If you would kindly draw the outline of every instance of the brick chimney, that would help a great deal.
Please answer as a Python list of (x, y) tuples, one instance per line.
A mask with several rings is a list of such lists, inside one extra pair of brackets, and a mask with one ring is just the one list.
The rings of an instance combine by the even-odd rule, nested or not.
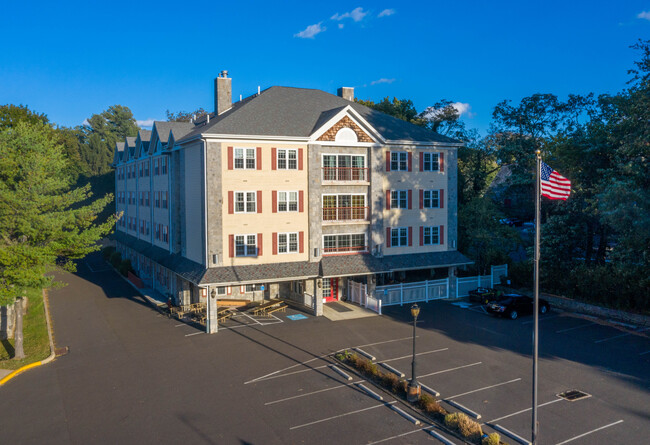
[(352, 87), (341, 87), (337, 89), (337, 95), (349, 101), (354, 101), (354, 88)]
[(227, 77), (229, 71), (223, 70), (214, 81), (214, 108), (217, 115), (221, 114), (232, 107), (232, 79)]

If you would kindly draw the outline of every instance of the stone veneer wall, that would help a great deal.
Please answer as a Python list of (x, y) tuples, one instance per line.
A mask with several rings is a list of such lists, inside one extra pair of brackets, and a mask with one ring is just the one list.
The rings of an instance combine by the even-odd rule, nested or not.
[(334, 141), (336, 136), (337, 132), (343, 128), (349, 128), (353, 130), (356, 134), (359, 142), (375, 142), (366, 133), (347, 116), (344, 116), (341, 120), (336, 123), (319, 138), (317, 139), (320, 141)]
[[(322, 229), (321, 194), (322, 194), (321, 185), (321, 150), (319, 145), (309, 144), (307, 148), (308, 188), (308, 195), (307, 206), (309, 214), (309, 234), (308, 239), (309, 257), (309, 261), (319, 261), (322, 255), (321, 249)], [(314, 256), (314, 248), (319, 248), (320, 256)]]
[[(222, 187), (222, 149), (224, 148), (221, 143), (207, 143), (207, 166), (206, 170), (207, 178), (207, 197), (208, 243), (207, 247), (208, 251), (208, 267), (222, 266), (224, 263), (224, 245), (222, 220), (223, 216)], [(212, 262), (212, 257), (215, 253), (219, 259), (216, 264)]]
[(448, 211), (447, 250), (457, 250), (457, 240), (458, 236), (457, 232), (458, 216), (458, 189), (457, 166), (457, 149), (445, 150), (445, 171), (447, 175), (447, 200)]

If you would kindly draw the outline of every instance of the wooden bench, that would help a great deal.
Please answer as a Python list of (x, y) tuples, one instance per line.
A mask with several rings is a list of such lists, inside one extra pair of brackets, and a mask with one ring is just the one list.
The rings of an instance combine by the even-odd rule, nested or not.
[(277, 307), (283, 305), (286, 309), (286, 305), (280, 300), (274, 299), (260, 305), (254, 308), (253, 309), (253, 315), (266, 315), (271, 310)]
[(184, 305), (176, 306), (171, 308), (170, 313), (171, 315), (175, 315), (178, 319), (180, 319), (184, 318), (187, 314), (192, 312), (192, 310), (191, 305), (187, 304), (189, 305)]
[(241, 307), (246, 306), (250, 304), (251, 300), (243, 299), (218, 299), (217, 302), (217, 306), (236, 307)]
[(273, 312), (280, 311), (285, 312), (288, 305), (281, 303), (280, 305), (272, 307), (266, 311), (266, 315), (272, 314)]

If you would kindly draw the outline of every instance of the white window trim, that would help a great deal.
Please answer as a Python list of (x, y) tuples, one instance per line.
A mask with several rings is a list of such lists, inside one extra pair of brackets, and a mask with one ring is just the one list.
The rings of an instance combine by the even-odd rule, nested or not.
[[(350, 168), (357, 168), (366, 169), (365, 175), (366, 175), (364, 182), (369, 182), (368, 173), (369, 169), (367, 166), (367, 158), (366, 154), (358, 153), (321, 153), (321, 163), (322, 169), (327, 168), (339, 168), (339, 156), (362, 157), (363, 159), (363, 167), (354, 167), (350, 164)], [(336, 156), (336, 167), (326, 167), (324, 160), (325, 156)], [(322, 181), (325, 181), (324, 177), (325, 171), (323, 170), (321, 174)], [(329, 181), (338, 181), (338, 178), (333, 180), (326, 180)], [(351, 179), (350, 181), (356, 181)]]
[[(427, 190), (423, 190), (422, 201), (422, 205), (424, 209), (436, 209), (440, 208), (440, 189), (425, 189)], [(426, 199), (425, 194), (428, 192), (436, 192), (438, 196), (437, 195), (436, 201), (437, 199), (437, 206), (433, 206), (427, 207), (426, 204)], [(431, 198), (430, 201), (433, 201), (433, 198)]]
[[(249, 147), (233, 147), (233, 170), (255, 170), (258, 164), (257, 155), (257, 149)], [(253, 154), (254, 166), (252, 167), (247, 167), (246, 158), (247, 150), (252, 150)], [(237, 150), (243, 150), (243, 167), (237, 167), (236, 165), (237, 155), (236, 157)]]
[[(276, 148), (276, 169), (281, 170), (299, 170), (299, 150), (296, 148)], [(295, 152), (295, 156), (296, 166), (295, 168), (290, 168), (289, 165), (289, 155), (288, 157), (290, 151)], [(285, 162), (286, 166), (284, 167), (280, 167), (280, 151), (286, 152)]]
[[(258, 256), (258, 241), (256, 232), (249, 234), (234, 234), (234, 253), (235, 257), (254, 257)], [(244, 255), (237, 255), (237, 237), (244, 237), (244, 251), (245, 251)], [(255, 239), (254, 252), (249, 254), (248, 250), (248, 244), (246, 244), (247, 238), (252, 235)]]
[[(295, 212), (299, 212), (300, 206), (299, 199), (300, 201), (300, 196), (299, 191), (295, 190), (290, 190), (288, 191), (282, 190), (277, 192), (277, 206), (276, 210), (280, 213)], [(290, 210), (290, 203), (289, 194), (291, 193), (296, 193), (296, 210)], [(280, 210), (280, 203), (282, 202), (280, 198), (280, 193), (286, 193), (287, 198), (286, 203), (287, 207), (286, 210)]]
[[(326, 234), (322, 234), (321, 247), (323, 254), (328, 255), (339, 253), (357, 253), (368, 252), (368, 236), (366, 232), (360, 233), (344, 233)], [(364, 235), (364, 250), (354, 250), (340, 251), (338, 250), (334, 252), (329, 252), (325, 253), (325, 236), (333, 236), (337, 237), (337, 250), (338, 248), (338, 237), (346, 235)]]
[[(233, 207), (234, 213), (257, 213), (257, 191), (235, 191), (233, 195)], [(248, 193), (252, 193), (254, 198), (255, 209), (249, 212), (247, 208), (247, 203), (246, 196)], [(237, 211), (237, 193), (244, 193), (244, 211)]]
[[(391, 198), (390, 209), (408, 209), (408, 189), (406, 190), (390, 190), (391, 194)], [(405, 207), (402, 207), (399, 205), (400, 201), (400, 197), (398, 196), (396, 200), (398, 205), (394, 206), (393, 205), (393, 201), (396, 194), (398, 194), (399, 192), (399, 194), (404, 193), (406, 197), (405, 200)]]
[[(432, 172), (439, 172), (440, 170), (440, 152), (423, 152), (422, 151), (421, 156), (423, 156), (423, 171)], [(425, 156), (428, 155), (431, 157), (434, 156), (437, 158), (438, 169), (429, 168), (431, 169), (426, 169), (426, 164), (427, 162)], [(433, 163), (433, 159), (432, 158), (429, 162), (431, 166)]]
[[(423, 238), (422, 242), (423, 246), (427, 246), (440, 245), (440, 226), (424, 226), (423, 229)], [(432, 243), (427, 243), (423, 240), (425, 240), (425, 235), (424, 233), (426, 229), (432, 229), (434, 228), (438, 230), (437, 238), (437, 242), (436, 243), (430, 242)], [(431, 235), (431, 238), (433, 238), (433, 235)]]
[[(277, 233), (277, 252), (279, 255), (286, 254), (292, 254), (299, 253), (300, 245), (299, 232), (283, 232), (281, 233)], [(286, 235), (287, 237), (286, 244), (287, 248), (287, 252), (280, 252), (280, 235)], [(295, 251), (290, 251), (290, 235), (296, 234), (296, 247)]]
[[(408, 151), (390, 151), (390, 171), (408, 171)], [(398, 158), (397, 163), (398, 168), (397, 169), (393, 169), (393, 165), (392, 154), (394, 153), (398, 154)], [(405, 162), (406, 164), (404, 169), (400, 169), (399, 167), (401, 162), (401, 158), (400, 160), (401, 155), (405, 155)]]
[[(391, 243), (390, 247), (408, 247), (409, 245), (409, 238), (408, 227), (391, 227)], [(398, 241), (402, 238), (401, 237), (400, 233), (402, 230), (406, 231), (406, 243), (404, 244), (400, 244), (402, 243)], [(393, 231), (394, 231), (396, 230), (400, 231), (397, 236), (398, 242), (397, 244), (393, 242)]]

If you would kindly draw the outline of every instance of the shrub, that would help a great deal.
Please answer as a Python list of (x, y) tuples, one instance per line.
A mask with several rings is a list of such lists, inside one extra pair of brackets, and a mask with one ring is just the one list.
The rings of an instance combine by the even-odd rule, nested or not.
[(119, 264), (117, 268), (120, 273), (124, 276), (128, 276), (128, 272), (134, 272), (131, 262), (128, 258)]
[(440, 420), (445, 417), (448, 413), (438, 402), (434, 397), (428, 394), (424, 393), (420, 396), (419, 407), (428, 414), (432, 415)]
[(483, 437), (481, 444), (482, 445), (500, 445), (500, 435), (497, 433), (493, 433), (491, 434)]
[(109, 259), (116, 250), (115, 247), (111, 246), (107, 246), (102, 249), (102, 253), (103, 257), (105, 260), (109, 260)]
[(472, 420), (466, 415), (463, 413), (453, 413), (445, 416), (444, 421), (445, 425), (449, 428), (457, 431), (464, 437), (473, 442), (479, 442), (482, 435), (482, 431), (480, 425), (476, 422)]
[(117, 251), (112, 254), (111, 254), (109, 262), (114, 266), (112, 267), (118, 268), (122, 260), (121, 254)]

